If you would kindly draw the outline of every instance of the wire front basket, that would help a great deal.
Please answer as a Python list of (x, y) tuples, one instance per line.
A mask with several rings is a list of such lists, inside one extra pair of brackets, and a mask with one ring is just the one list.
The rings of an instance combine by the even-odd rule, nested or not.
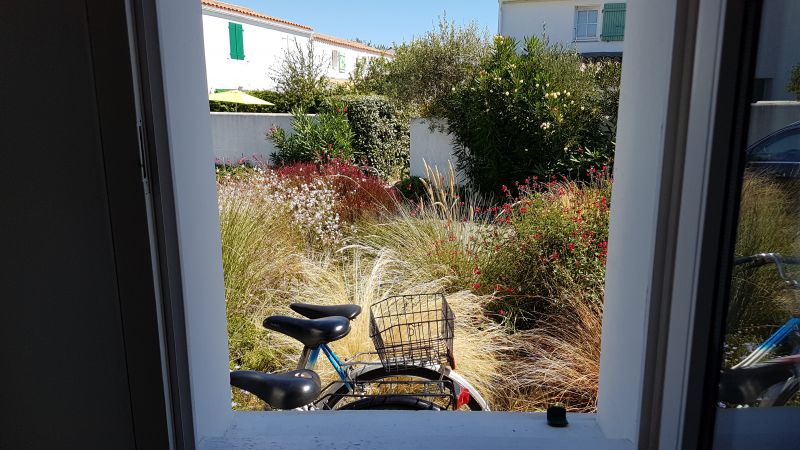
[(370, 335), (383, 365), (387, 371), (399, 370), (408, 366), (430, 367), (436, 365), (453, 364), (454, 315), (442, 293), (424, 294), (404, 295), (389, 297), (373, 304), (370, 309)]

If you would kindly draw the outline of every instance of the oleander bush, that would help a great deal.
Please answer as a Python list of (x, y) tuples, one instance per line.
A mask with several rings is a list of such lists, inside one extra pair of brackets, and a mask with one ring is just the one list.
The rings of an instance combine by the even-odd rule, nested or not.
[(585, 178), (588, 167), (610, 165), (613, 154), (618, 93), (619, 63), (611, 61), (587, 63), (572, 49), (546, 43), (536, 38), (530, 38), (524, 43), (522, 53), (518, 53), (518, 44), (514, 39), (496, 36), (490, 54), (481, 61), (480, 70), (464, 83), (456, 87), (449, 98), (446, 115), (449, 131), (454, 135), (459, 168), (467, 175), (476, 188), (484, 192), (494, 192), (499, 185), (508, 185), (533, 175), (544, 177), (555, 175), (578, 179)]

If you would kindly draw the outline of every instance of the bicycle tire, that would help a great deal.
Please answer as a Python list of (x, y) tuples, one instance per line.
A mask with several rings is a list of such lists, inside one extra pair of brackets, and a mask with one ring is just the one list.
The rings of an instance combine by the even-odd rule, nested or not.
[[(439, 372), (425, 367), (410, 366), (403, 368), (396, 368), (390, 372), (383, 367), (376, 368), (359, 375), (358, 381), (378, 381), (385, 378), (389, 378), (399, 376), (407, 376), (418, 377), (426, 380), (435, 381), (441, 379), (453, 382), (449, 377), (442, 377)], [(336, 404), (349, 393), (347, 386), (343, 386), (333, 394), (326, 404), (329, 409), (336, 409)], [(474, 397), (471, 397), (466, 406), (472, 411), (483, 411), (483, 409)]]
[(343, 406), (338, 410), (402, 410), (425, 411), (442, 411), (439, 406), (429, 401), (417, 397), (407, 396), (380, 395), (378, 396), (372, 396), (363, 398)]

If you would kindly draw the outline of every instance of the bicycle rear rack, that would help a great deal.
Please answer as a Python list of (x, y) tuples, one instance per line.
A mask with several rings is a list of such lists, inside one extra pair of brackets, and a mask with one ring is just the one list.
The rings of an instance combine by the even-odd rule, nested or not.
[[(345, 394), (330, 393), (318, 398), (315, 403), (322, 405), (322, 409), (331, 409), (327, 406), (331, 400), (335, 400), (337, 410), (343, 405), (338, 403), (344, 399), (356, 400), (383, 396), (420, 398), (435, 404), (443, 409), (455, 409), (457, 401), (453, 384), (451, 380), (414, 380), (368, 381), (348, 380), (348, 384), (352, 387), (351, 391)], [(331, 387), (342, 382), (333, 382), (324, 388), (323, 393)]]

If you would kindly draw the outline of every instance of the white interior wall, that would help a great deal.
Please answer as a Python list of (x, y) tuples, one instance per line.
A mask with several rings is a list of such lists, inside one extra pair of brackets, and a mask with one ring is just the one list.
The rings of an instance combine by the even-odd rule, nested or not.
[(196, 440), (200, 442), (209, 437), (222, 435), (233, 418), (230, 401), (225, 301), (219, 234), (219, 226), (207, 97), (206, 76), (203, 49), (198, 43), (203, 40), (203, 32), (200, 3), (195, 0), (168, 1), (156, 1), (160, 50), (165, 97), (168, 135), (172, 167), (182, 278), (193, 415)]
[(598, 422), (608, 437), (628, 439), (637, 443), (641, 407), (649, 299), (652, 282), (661, 181), (660, 177), (665, 148), (668, 96), (671, 76), (672, 45), (677, 12), (675, 0), (663, 0), (656, 2), (632, 2), (628, 4), (626, 34), (630, 40), (637, 43), (626, 50), (623, 65), (612, 200), (608, 257), (606, 276), (598, 406)]
[(575, 47), (580, 53), (603, 52), (623, 52), (623, 41), (605, 42), (600, 40), (588, 42), (576, 42), (574, 38), (575, 6), (595, 6), (600, 11), (598, 15), (598, 37), (602, 31), (603, 13), (602, 15), (603, 2), (572, 0), (555, 0), (553, 1), (526, 1), (506, 3), (501, 3), (500, 24), (500, 34), (522, 41), (527, 37), (533, 36), (540, 37), (544, 34), (548, 37), (551, 43), (559, 43)]

